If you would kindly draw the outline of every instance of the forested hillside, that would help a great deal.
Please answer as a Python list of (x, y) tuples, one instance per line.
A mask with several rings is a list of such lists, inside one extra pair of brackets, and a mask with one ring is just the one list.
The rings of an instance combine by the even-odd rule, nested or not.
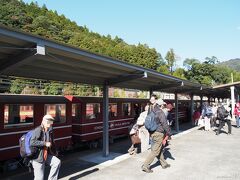
[(235, 58), (237, 59), (233, 59), (226, 61), (225, 61), (219, 64), (221, 65), (229, 67), (235, 70), (240, 72), (240, 58)]
[(65, 43), (99, 54), (108, 56), (131, 63), (156, 70), (159, 64), (159, 60), (161, 60), (161, 56), (154, 48), (150, 48), (146, 45), (142, 44), (134, 45), (129, 45), (120, 38), (119, 37), (103, 36), (97, 33), (90, 31), (87, 27), (79, 26), (74, 22), (68, 19), (64, 15), (60, 15), (55, 11), (47, 10), (46, 6), (40, 7), (36, 3), (26, 4), (24, 2), (16, 0), (0, 0), (0, 23), (4, 25), (42, 36), (51, 39), (61, 42)]

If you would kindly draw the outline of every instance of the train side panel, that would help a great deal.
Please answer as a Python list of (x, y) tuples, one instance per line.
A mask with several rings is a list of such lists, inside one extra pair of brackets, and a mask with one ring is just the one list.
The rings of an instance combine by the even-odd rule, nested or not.
[[(54, 123), (53, 127), (54, 131), (55, 140), (57, 148), (63, 149), (72, 145), (72, 133), (71, 110), (69, 107), (71, 104), (67, 102), (64, 97), (47, 96), (37, 96), (15, 95), (1, 95), (0, 98), (0, 157), (0, 161), (6, 160), (19, 157), (19, 140), (22, 135), (27, 132), (33, 129), (41, 124), (42, 118), (46, 112), (46, 104), (54, 106), (54, 104), (62, 104), (66, 107), (65, 114), (66, 118), (63, 123), (59, 122)], [(14, 117), (12, 119), (10, 114), (13, 113)]]
[[(86, 100), (85, 98), (81, 98), (81, 110), (82, 117), (77, 121), (73, 121), (73, 141), (77, 143), (98, 140), (102, 139), (103, 135), (102, 102), (102, 98), (94, 98)], [(135, 115), (133, 105), (134, 101), (137, 103), (145, 105), (147, 100), (126, 99), (116, 98), (110, 98), (109, 103), (109, 136), (112, 137), (119, 136), (128, 135), (130, 130), (134, 122), (134, 117)], [(100, 111), (94, 114), (92, 119), (88, 117), (89, 113), (91, 116), (91, 110), (89, 109), (90, 105), (92, 106), (97, 104), (101, 105), (100, 106)], [(112, 113), (111, 108), (114, 108)], [(125, 107), (125, 112), (124, 110)]]

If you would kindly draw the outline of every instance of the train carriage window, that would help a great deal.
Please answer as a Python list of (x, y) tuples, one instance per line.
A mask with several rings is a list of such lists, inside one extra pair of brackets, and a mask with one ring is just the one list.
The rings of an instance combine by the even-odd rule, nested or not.
[(117, 104), (115, 103), (110, 103), (109, 106), (109, 117), (116, 117), (117, 115)]
[(5, 104), (4, 107), (4, 128), (12, 128), (30, 126), (33, 124), (33, 105), (31, 104)]
[(125, 116), (130, 116), (131, 114), (131, 103), (123, 103), (122, 106), (122, 112), (123, 110), (122, 114)]
[(76, 120), (80, 120), (80, 114), (81, 116), (80, 109), (80, 104), (76, 103), (72, 104), (72, 117)]
[(100, 111), (100, 104), (98, 103), (87, 103), (86, 106), (86, 119), (95, 119), (99, 117)]
[(54, 123), (65, 123), (66, 121), (66, 105), (64, 104), (45, 104), (45, 108), (44, 110), (45, 114), (49, 114), (53, 116), (51, 117), (54, 117), (55, 120)]
[(145, 111), (145, 107), (147, 104), (146, 103), (142, 103), (141, 106), (141, 112)]

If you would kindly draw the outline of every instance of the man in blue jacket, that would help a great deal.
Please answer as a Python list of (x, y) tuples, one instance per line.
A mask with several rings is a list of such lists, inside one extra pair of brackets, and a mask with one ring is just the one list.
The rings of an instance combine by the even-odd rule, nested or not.
[(54, 119), (51, 115), (45, 115), (42, 120), (42, 122), (40, 126), (35, 129), (34, 129), (30, 143), (31, 146), (37, 149), (37, 152), (34, 159), (31, 161), (34, 171), (34, 179), (37, 180), (44, 180), (45, 164), (49, 165), (51, 168), (48, 178), (50, 180), (57, 180), (61, 164), (61, 161), (56, 157), (56, 153), (53, 136), (52, 126)]

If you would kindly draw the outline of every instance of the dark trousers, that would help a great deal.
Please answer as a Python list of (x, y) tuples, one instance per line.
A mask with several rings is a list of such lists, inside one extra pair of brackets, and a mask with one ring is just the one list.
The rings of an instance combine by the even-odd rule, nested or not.
[(225, 124), (225, 121), (227, 123), (228, 127), (228, 134), (231, 134), (231, 120), (219, 120), (219, 125), (217, 131), (216, 135), (217, 133), (217, 135), (220, 134), (221, 130)]
[(210, 120), (211, 127), (216, 127), (216, 122), (217, 118), (213, 116)]

